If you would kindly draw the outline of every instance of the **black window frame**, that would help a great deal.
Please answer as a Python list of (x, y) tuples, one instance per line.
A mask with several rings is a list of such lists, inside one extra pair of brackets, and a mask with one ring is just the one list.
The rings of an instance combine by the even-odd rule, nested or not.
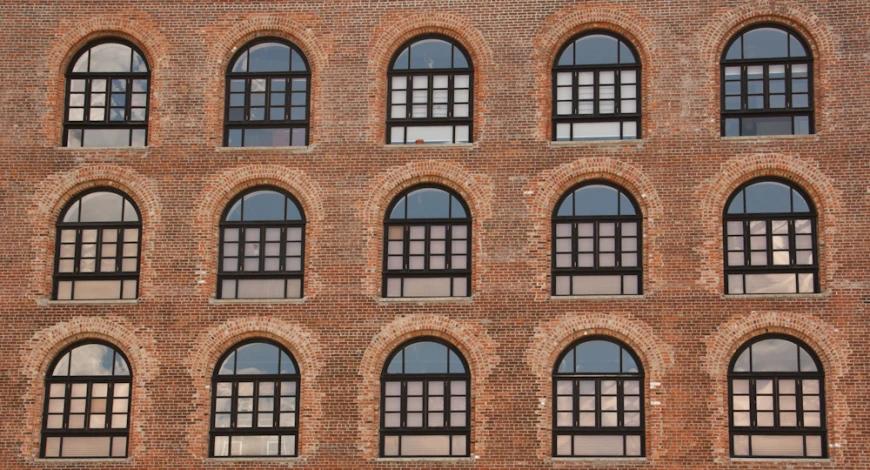
[[(642, 457), (646, 457), (646, 416), (645, 375), (643, 363), (633, 349), (618, 339), (604, 335), (590, 335), (573, 342), (560, 353), (553, 367), (552, 378), (552, 403), (551, 428), (552, 444), (551, 455), (555, 458), (614, 458), (618, 459)], [(560, 373), (558, 369), (564, 358), (569, 354), (575, 354), (578, 346), (589, 341), (604, 341), (620, 346), (620, 368), (622, 370), (623, 352), (628, 353), (638, 367), (638, 373), (586, 373), (580, 372)], [(573, 448), (573, 437), (580, 435), (623, 435), (623, 455), (576, 456), (573, 451), (571, 456), (558, 456), (557, 437), (561, 435), (571, 435)], [(579, 427), (579, 399), (580, 395), (579, 384), (580, 380), (589, 381), (595, 380), (596, 423), (595, 427)], [(620, 425), (612, 427), (601, 426), (601, 382), (605, 380), (617, 382), (617, 418)], [(572, 381), (573, 426), (557, 427), (558, 382), (566, 379)], [(640, 409), (636, 412), (640, 414), (640, 424), (636, 427), (624, 427), (624, 385), (626, 381), (638, 381)], [(627, 436), (640, 436), (640, 456), (630, 456), (626, 454), (626, 440)]]
[[(784, 334), (770, 333), (757, 336), (745, 342), (734, 354), (729, 364), (727, 380), (728, 394), (729, 451), (731, 458), (772, 459), (794, 458), (799, 459), (828, 459), (828, 436), (826, 414), (825, 374), (823, 365), (819, 357), (812, 348), (797, 338)], [(804, 350), (814, 362), (818, 372), (735, 372), (734, 367), (743, 352), (748, 350), (751, 356), (751, 345), (768, 339), (778, 339), (793, 343)], [(734, 397), (733, 383), (735, 379), (749, 380), (750, 418), (753, 423), (757, 422), (756, 396), (755, 381), (760, 380), (771, 380), (774, 391), (772, 395), (774, 408), (773, 412), (775, 426), (759, 428), (757, 424), (746, 427), (735, 426), (734, 421)], [(752, 442), (749, 438), (749, 456), (736, 456), (734, 442), (735, 434), (751, 436), (753, 435), (804, 436), (804, 456), (752, 456)], [(817, 380), (819, 387), (819, 405), (820, 425), (815, 432), (802, 426), (803, 412), (802, 396), (802, 380)], [(797, 426), (784, 429), (780, 427), (779, 379), (795, 379), (795, 409)], [(821, 456), (806, 456), (807, 448), (806, 437), (821, 436)], [(798, 351), (798, 370), (800, 370), (800, 355)]]
[[(298, 297), (288, 297), (286, 280), (291, 279), (300, 279), (300, 299), (305, 297), (305, 282), (304, 275), (306, 268), (306, 229), (307, 221), (303, 206), (295, 196), (280, 187), (268, 185), (258, 185), (244, 190), (235, 195), (226, 205), (222, 213), (219, 226), (219, 237), (216, 296), (217, 299), (223, 299), (223, 280), (236, 280), (236, 296), (228, 299), (256, 301), (258, 299), (246, 298), (238, 299), (238, 281), (256, 279), (284, 279), (284, 299), (293, 299)], [(288, 199), (295, 204), (301, 217), (300, 221), (275, 220), (245, 221), (227, 221), (228, 214), (237, 202), (244, 204), (244, 197), (252, 193), (260, 191), (271, 191), (285, 196), (285, 202), (284, 213), (286, 214)], [(259, 244), (260, 248), (258, 271), (253, 273), (244, 272), (243, 254), (245, 242), (244, 230), (253, 228), (260, 230)], [(239, 264), (240, 271), (224, 271), (225, 229), (239, 228), (239, 250), (237, 257)], [(265, 271), (266, 245), (266, 232), (267, 228), (281, 228), (281, 233), (279, 257), (279, 271)], [(287, 234), (289, 228), (300, 228), (301, 234), (300, 270), (296, 272), (285, 270), (287, 257), (286, 249), (288, 241)], [(242, 206), (242, 215), (245, 208)]]
[[(617, 275), (621, 276), (620, 294), (609, 294), (614, 296), (631, 295), (643, 295), (643, 214), (640, 206), (631, 192), (619, 185), (606, 180), (592, 179), (578, 184), (572, 187), (561, 196), (554, 207), (551, 220), (551, 295), (562, 297), (581, 295), (573, 293), (573, 277), (578, 276), (588, 276)], [(618, 203), (622, 203), (621, 195), (625, 195), (632, 205), (635, 212), (634, 216), (620, 215), (558, 216), (558, 210), (568, 197), (573, 197), (576, 192), (585, 187), (595, 185), (606, 186), (616, 190)], [(614, 254), (617, 264), (613, 267), (578, 267), (578, 226), (581, 222), (594, 224), (593, 241), (593, 257), (595, 266), (599, 263), (599, 224), (604, 223), (615, 223), (614, 239), (615, 243)], [(637, 267), (622, 267), (622, 225), (626, 223), (634, 223), (638, 226), (635, 238), (637, 238)], [(557, 225), (570, 223), (572, 227), (571, 244), (572, 268), (557, 267)], [(569, 287), (570, 294), (557, 295), (557, 278), (561, 275), (566, 275), (571, 279)], [(637, 294), (625, 294), (625, 275), (637, 275)], [(608, 295), (606, 294), (584, 294), (588, 295)]]
[[(305, 142), (303, 147), (310, 145), (312, 76), (311, 66), (304, 52), (295, 44), (285, 39), (274, 36), (266, 36), (249, 41), (234, 54), (227, 66), (225, 77), (224, 121), (222, 145), (227, 148), (245, 148), (244, 142), (246, 129), (281, 129), (286, 128), (290, 130), (290, 143), (289, 147), (293, 147), (293, 128), (305, 128)], [(291, 65), (293, 50), (302, 58), (306, 68), (305, 72), (290, 71), (270, 72), (233, 72), (232, 67), (241, 56), (249, 51), (253, 47), (265, 43), (278, 43), (287, 46), (291, 49)], [(255, 79), (264, 79), (266, 83), (263, 121), (250, 121), (251, 95), (251, 81)], [(273, 122), (270, 118), (272, 86), (272, 80), (282, 78), (286, 81), (284, 106), (286, 119)], [(293, 78), (302, 78), (306, 79), (305, 100), (305, 120), (291, 120), (292, 82)], [(233, 80), (245, 80), (244, 102), (244, 121), (230, 121), (232, 85)], [(230, 146), (230, 131), (236, 129), (242, 129), (242, 140), (239, 146)]]
[[(146, 132), (142, 148), (149, 146), (148, 124), (151, 104), (150, 99), (152, 86), (151, 73), (151, 67), (146, 56), (143, 51), (130, 41), (117, 37), (107, 37), (91, 41), (84, 45), (73, 57), (68, 66), (65, 76), (64, 108), (62, 138), (62, 147), (69, 147), (69, 131), (77, 129), (130, 129), (129, 146), (133, 148), (133, 130), (142, 129)], [(131, 48), (131, 72), (74, 72), (73, 68), (84, 53), (90, 52), (93, 47), (108, 43), (114, 43), (123, 45)], [(93, 122), (89, 121), (91, 102), (91, 83), (92, 79), (106, 79), (106, 111), (103, 121)], [(111, 84), (113, 79), (118, 80), (124, 80), (126, 84), (125, 97), (125, 121), (110, 121), (110, 110)], [(78, 121), (69, 120), (72, 80), (85, 80), (85, 101), (83, 111), (88, 120)], [(146, 101), (144, 106), (145, 114), (143, 121), (134, 121), (130, 120), (132, 105), (133, 84), (132, 80), (147, 79)], [(147, 72), (132, 72), (133, 52), (138, 54), (147, 68)], [(98, 149), (106, 147), (87, 147), (82, 145), (74, 148), (91, 149)]]
[[(416, 143), (407, 141), (407, 128), (412, 127), (443, 126), (453, 126), (453, 135), (452, 144), (457, 143), (456, 136), (456, 126), (468, 125), (468, 143), (474, 143), (474, 64), (471, 56), (466, 48), (456, 40), (443, 34), (430, 33), (416, 36), (402, 44), (394, 53), (390, 60), (387, 72), (386, 126), (386, 144), (393, 144), (391, 137), (393, 127), (405, 127), (405, 134), (404, 143), (395, 145), (406, 145)], [(410, 57), (410, 46), (415, 43), (431, 39), (441, 40), (450, 44), (464, 55), (468, 68), (462, 68), (416, 69), (394, 69), (397, 60), (407, 48)], [(448, 117), (432, 117), (434, 79), (435, 75), (448, 75), (448, 81)], [(427, 118), (412, 118), (412, 102), (413, 88), (412, 84), (414, 76), (427, 76)], [(454, 117), (454, 79), (456, 75), (467, 75), (469, 80), (468, 92), (469, 96), (467, 117)], [(392, 110), (393, 76), (407, 76), (406, 89), (406, 118), (392, 118)], [(455, 56), (451, 54), (451, 65)]]
[[(133, 368), (129, 360), (122, 350), (110, 342), (98, 339), (85, 339), (74, 343), (66, 347), (57, 354), (50, 364), (45, 379), (43, 415), (40, 439), (40, 459), (129, 459), (130, 443), (130, 431), (133, 406)], [(118, 355), (125, 363), (130, 375), (53, 376), (53, 372), (65, 355), (70, 354), (69, 367), (72, 363), (72, 351), (76, 348), (94, 343), (114, 350), (113, 368)], [(111, 437), (113, 442), (115, 437), (122, 437), (126, 439), (124, 456), (86, 456), (78, 457), (62, 456), (62, 440), (58, 457), (45, 456), (47, 439), (53, 437), (63, 438), (70, 437)], [(124, 397), (114, 397), (114, 385), (125, 383), (129, 385), (127, 397), (126, 425), (124, 429), (107, 427), (103, 430), (96, 431), (88, 430), (91, 413), (92, 388), (95, 383), (108, 383), (106, 414), (114, 414), (112, 404), (115, 398), (124, 399)], [(73, 430), (67, 428), (59, 429), (48, 429), (50, 391), (51, 384), (65, 384), (63, 423), (68, 424), (70, 412), (70, 402), (72, 398), (70, 388), (72, 384), (87, 383), (85, 417), (85, 428)], [(110, 443), (110, 455), (112, 449)], [(107, 419), (106, 424), (111, 422)]]
[[(402, 285), (400, 296), (388, 297), (388, 280), (392, 278), (398, 278), (403, 280), (407, 278), (446, 277), (451, 279), (450, 295), (443, 298), (460, 298), (472, 296), (471, 284), (472, 280), (472, 228), (473, 217), (468, 205), (462, 196), (455, 191), (445, 186), (427, 183), (412, 186), (404, 190), (393, 198), (385, 213), (383, 233), (382, 262), (382, 290), (381, 294), (383, 298), (418, 298), (404, 296), (404, 281)], [(457, 200), (462, 206), (466, 214), (466, 218), (417, 218), (391, 219), (390, 217), (395, 206), (408, 195), (418, 190), (428, 188), (442, 190)], [(430, 270), (429, 266), (430, 256), (429, 250), (431, 239), (431, 229), (433, 225), (446, 227), (445, 242), (445, 264), (450, 267), (452, 254), (453, 226), (466, 225), (466, 269), (454, 269)], [(414, 270), (409, 269), (410, 245), (410, 226), (426, 226), (425, 233), (424, 269)], [(389, 229), (393, 226), (403, 226), (403, 270), (388, 270), (389, 245)], [(466, 296), (453, 296), (454, 287), (453, 280), (460, 277), (466, 277)], [(452, 216), (452, 204), (450, 204), (450, 213)]]
[[(763, 176), (749, 180), (734, 190), (727, 200), (723, 209), (723, 242), (724, 294), (729, 295), (792, 295), (807, 294), (800, 291), (799, 273), (813, 273), (813, 293), (820, 293), (820, 267), (818, 234), (818, 212), (812, 199), (806, 191), (798, 185), (784, 178)], [(753, 185), (767, 182), (783, 184), (802, 197), (808, 206), (810, 212), (764, 213), (745, 213), (746, 202), (744, 190)], [(745, 293), (745, 276), (743, 293), (731, 293), (729, 289), (729, 275), (747, 275), (748, 274), (795, 274), (796, 289), (794, 293)], [(796, 220), (810, 220), (811, 229), (813, 265), (796, 265), (796, 234), (794, 225)], [(782, 250), (773, 250), (771, 225), (773, 221), (788, 221), (789, 252), (790, 264), (786, 266), (773, 264), (773, 252)], [(764, 221), (766, 225), (766, 242), (767, 264), (763, 266), (751, 266), (750, 261), (751, 252), (759, 250), (751, 250), (749, 225), (750, 221)], [(728, 259), (728, 222), (743, 222), (744, 266), (730, 266)], [(739, 214), (729, 214), (728, 209), (736, 197), (744, 193), (744, 212)], [(794, 200), (792, 194), (790, 202), (793, 210)]]
[[(816, 133), (815, 125), (814, 58), (812, 49), (803, 35), (792, 28), (779, 23), (764, 22), (751, 25), (734, 34), (725, 45), (720, 61), (720, 136), (725, 137), (743, 137), (743, 119), (763, 117), (792, 117), (792, 133), (783, 135), (812, 135)], [(784, 57), (753, 59), (725, 59), (734, 42), (740, 39), (743, 48), (743, 35), (754, 30), (763, 28), (778, 29), (799, 41), (807, 55), (803, 57)], [(791, 108), (792, 88), (792, 79), (791, 64), (807, 64), (808, 96), (808, 108)], [(748, 81), (747, 70), (749, 66), (764, 66), (763, 91), (764, 108), (749, 110), (748, 105)], [(784, 65), (786, 72), (784, 76), (786, 108), (770, 108), (769, 67), (772, 65)], [(731, 80), (726, 80), (726, 67), (741, 67), (741, 110), (726, 110), (726, 82)], [(808, 134), (795, 134), (794, 117), (808, 116)], [(726, 119), (739, 119), (739, 131), (737, 135), (726, 136)], [(776, 134), (745, 135), (745, 137), (764, 137)], [(789, 52), (792, 42), (788, 40)]]
[[(620, 34), (604, 29), (595, 29), (574, 35), (560, 47), (555, 56), (551, 73), (551, 141), (561, 141), (557, 139), (557, 124), (563, 123), (571, 126), (571, 138), (565, 142), (578, 141), (593, 141), (602, 139), (573, 139), (573, 124), (587, 122), (620, 122), (620, 140), (643, 140), (642, 124), (643, 100), (642, 62), (641, 57), (633, 43)], [(595, 35), (602, 35), (610, 37), (625, 45), (634, 56), (635, 64), (621, 64), (558, 65), (559, 58), (570, 47), (574, 47), (578, 40)], [(636, 113), (621, 113), (621, 84), (620, 75), (622, 71), (636, 71), (636, 97)], [(579, 72), (590, 72), (594, 73), (593, 90), (593, 114), (578, 114), (578, 98)], [(614, 71), (614, 113), (599, 114), (599, 73)], [(566, 72), (572, 73), (571, 97), (572, 111), (570, 115), (558, 115), (557, 74)], [(636, 122), (636, 137), (625, 139), (622, 123), (630, 121)], [(621, 55), (619, 44), (617, 49)]]
[[(59, 214), (55, 226), (55, 243), (54, 264), (52, 286), (52, 300), (59, 300), (59, 282), (72, 281), (71, 298), (62, 300), (88, 302), (88, 299), (75, 300), (75, 282), (93, 280), (121, 280), (120, 298), (113, 300), (128, 300), (123, 298), (123, 281), (128, 280), (136, 280), (135, 298), (129, 300), (138, 299), (140, 287), (143, 224), (140, 209), (134, 200), (126, 193), (116, 188), (99, 186), (78, 193), (67, 202)], [(80, 202), (87, 195), (100, 192), (108, 192), (118, 194), (136, 210), (137, 221), (133, 222), (120, 221), (106, 222), (64, 222), (63, 218), (73, 205)], [(119, 229), (115, 261), (116, 272), (112, 273), (105, 273), (98, 271), (102, 257), (103, 230)], [(94, 258), (96, 271), (83, 273), (79, 271), (80, 267), (82, 238), (82, 230), (93, 229), (97, 230), (96, 252)], [(76, 237), (73, 273), (60, 273), (62, 237), (63, 230), (76, 230)], [(125, 229), (138, 229), (137, 239), (136, 268), (135, 272), (122, 272), (123, 246), (125, 237), (124, 233)]]
[[(271, 339), (260, 337), (246, 339), (234, 344), (225, 351), (216, 362), (212, 373), (209, 424), (209, 432), (208, 457), (216, 459), (266, 459), (299, 457), (299, 429), (301, 394), (301, 371), (295, 357), (286, 347)], [(296, 373), (289, 374), (265, 374), (235, 374), (219, 375), (222, 364), (231, 354), (235, 354), (234, 361), (238, 360), (237, 350), (244, 346), (258, 343), (267, 344), (277, 348), (279, 352), (287, 355), (293, 364)], [(252, 455), (233, 456), (231, 451), (225, 456), (215, 456), (215, 442), (217, 437), (234, 436), (279, 435), (279, 444), (281, 436), (294, 436), (294, 451), (292, 455)], [(281, 427), (277, 425), (270, 427), (253, 426), (257, 421), (259, 402), (259, 385), (263, 382), (275, 384), (273, 397), (275, 401), (273, 408), (273, 423), (280, 419), (280, 398), (285, 397), (280, 394), (281, 382), (295, 381), (296, 385), (294, 419), (294, 425), (290, 427)], [(240, 382), (253, 382), (252, 409), (252, 426), (248, 428), (235, 427), (237, 414), (238, 386)], [(216, 428), (218, 389), (218, 382), (232, 383), (231, 402), (231, 427)]]
[[(413, 459), (418, 458), (455, 458), (470, 457), (471, 450), (471, 372), (467, 361), (459, 349), (449, 342), (437, 337), (425, 336), (412, 339), (401, 344), (392, 351), (384, 363), (381, 375), (380, 390), (379, 458)], [(398, 374), (388, 374), (388, 368), (397, 354), (404, 351), (407, 347), (419, 342), (431, 342), (441, 344), (447, 348), (448, 354), (452, 352), (459, 358), (465, 370), (462, 374), (455, 373), (425, 374), (404, 373)], [(450, 435), (450, 455), (415, 455), (403, 456), (401, 450), (401, 436), (409, 435)], [(445, 419), (452, 425), (428, 430), (428, 410), (429, 382), (444, 382), (444, 399), (443, 412)], [(422, 401), (422, 423), (420, 428), (409, 428), (405, 422), (407, 412), (407, 382), (423, 382)], [(401, 382), (401, 409), (400, 414), (403, 426), (399, 427), (386, 427), (386, 382)], [(454, 427), (448, 418), (453, 410), (450, 404), (452, 395), (451, 385), (454, 380), (465, 382), (465, 402), (466, 426)], [(392, 456), (385, 456), (385, 439), (387, 434), (399, 436), (398, 455)], [(466, 440), (464, 456), (452, 455), (453, 436), (465, 436)]]

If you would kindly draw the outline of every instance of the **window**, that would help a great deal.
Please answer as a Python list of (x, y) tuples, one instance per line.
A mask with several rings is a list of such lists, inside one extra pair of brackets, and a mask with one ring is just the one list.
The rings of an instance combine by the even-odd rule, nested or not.
[(642, 293), (641, 231), (642, 217), (637, 204), (629, 194), (620, 188), (605, 182), (589, 182), (576, 187), (560, 200), (553, 218), (553, 295), (636, 295)]
[(391, 63), (388, 75), (389, 85), (387, 131), (387, 142), (391, 144), (438, 143), (466, 143), (471, 141), (472, 127), (473, 67), (466, 51), (455, 41), (443, 36), (426, 36), (416, 38), (401, 47)]
[(729, 403), (731, 431), (731, 457), (808, 457), (822, 458), (827, 456), (826, 432), (825, 427), (824, 383), (821, 363), (808, 347), (789, 337), (767, 335), (753, 339), (739, 350), (732, 361), (729, 376)]
[(382, 376), (381, 389), (382, 396), (381, 435), (381, 457), (461, 457), (469, 455), (469, 440), (470, 432), (469, 375), (467, 365), (460, 352), (450, 345), (434, 338), (416, 339), (404, 345), (391, 355)]
[(301, 298), (303, 293), (304, 240), (305, 224), (304, 213), (294, 198), (286, 192), (270, 187), (257, 187), (240, 194), (228, 205), (221, 222), (220, 248), (217, 297), (224, 299), (256, 299)]
[(93, 41), (75, 56), (66, 75), (66, 91), (63, 145), (67, 147), (146, 147), (150, 75), (149, 68), (140, 50), (130, 43), (117, 39)]
[(226, 107), (224, 145), (230, 147), (308, 146), (310, 114), (310, 70), (305, 56), (296, 46), (276, 38), (256, 40), (246, 46), (236, 54), (227, 72), (226, 95)]
[(557, 141), (622, 139), (640, 139), (641, 110), (640, 103), (641, 65), (633, 46), (626, 40), (610, 32), (599, 31), (584, 34), (573, 39), (563, 46), (553, 69), (553, 139)]
[(815, 293), (819, 291), (817, 246), (815, 237), (816, 231), (816, 213), (809, 199), (803, 191), (784, 180), (753, 180), (740, 188), (730, 197), (724, 217), (726, 293), (733, 294)]
[(454, 192), (438, 187), (418, 186), (405, 192), (395, 199), (390, 206), (385, 224), (384, 271), (383, 293), (384, 297), (465, 297), (470, 295), (470, 265), (471, 220), (468, 209), (463, 200)]
[(591, 337), (582, 340), (568, 348), (559, 359), (553, 378), (554, 394), (553, 455), (559, 457), (639, 457), (644, 455), (644, 421), (643, 372), (640, 362), (632, 351), (617, 341), (604, 337)]
[(131, 371), (127, 360), (123, 353), (110, 344), (96, 341), (88, 341), (73, 345), (62, 352), (52, 364), (46, 380), (46, 392), (41, 457), (46, 458), (127, 458), (131, 388)]
[(796, 33), (778, 25), (764, 25), (752, 27), (738, 34), (729, 43), (722, 61), (722, 136), (747, 136), (805, 134), (814, 134), (813, 107), (812, 56), (806, 42)]
[(137, 299), (138, 290), (141, 224), (138, 208), (127, 196), (112, 189), (104, 188), (83, 193), (71, 201), (62, 212), (57, 225), (57, 240), (55, 253), (54, 300), (90, 300)]
[(213, 378), (212, 418), (210, 456), (215, 457), (284, 457), (297, 455), (299, 392), (299, 376), (297, 364), (289, 352), (277, 344), (264, 340), (245, 341), (235, 346), (223, 356)]

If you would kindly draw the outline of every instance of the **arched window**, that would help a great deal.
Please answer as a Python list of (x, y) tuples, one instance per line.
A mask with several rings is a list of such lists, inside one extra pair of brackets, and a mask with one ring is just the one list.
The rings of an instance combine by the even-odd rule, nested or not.
[(738, 189), (729, 199), (724, 217), (726, 294), (741, 294), (812, 293), (819, 291), (817, 246), (816, 239), (816, 212), (807, 195), (799, 188), (784, 180), (762, 179), (751, 181)]
[(619, 36), (606, 31), (586, 32), (574, 38), (562, 47), (553, 69), (553, 141), (623, 139), (640, 139), (641, 106), (640, 102), (641, 64), (631, 43)]
[(47, 377), (41, 452), (42, 458), (127, 458), (131, 388), (131, 372), (128, 361), (122, 352), (110, 344), (97, 341), (86, 341), (67, 348), (52, 363)]
[(124, 194), (108, 187), (84, 192), (72, 200), (62, 212), (57, 224), (54, 283), (54, 300), (93, 300), (136, 299), (138, 295), (140, 240), (142, 226), (138, 209), (132, 200)]
[(230, 147), (308, 146), (310, 114), (310, 70), (306, 58), (300, 49), (291, 43), (275, 38), (266, 38), (250, 42), (235, 55), (227, 72), (226, 83), (226, 106), (224, 145)]
[(634, 352), (618, 341), (605, 337), (591, 337), (581, 340), (570, 347), (559, 357), (553, 378), (554, 395), (553, 406), (553, 455), (559, 457), (638, 457), (644, 455), (644, 384), (641, 364)]
[(404, 192), (391, 203), (385, 223), (384, 269), (383, 292), (384, 297), (464, 297), (470, 295), (470, 258), (471, 224), (470, 213), (464, 201), (455, 193), (442, 187), (418, 186)]
[(433, 35), (415, 38), (402, 46), (392, 60), (388, 75), (389, 85), (387, 131), (387, 142), (393, 144), (436, 143), (466, 143), (472, 140), (473, 94), (473, 65), (466, 51), (456, 41), (444, 36)]
[(609, 183), (599, 181), (582, 184), (568, 192), (559, 202), (553, 217), (553, 295), (636, 295), (642, 293), (642, 267), (641, 256), (642, 234), (642, 217), (636, 202), (626, 191)]
[(210, 453), (211, 457), (284, 457), (297, 455), (299, 392), (300, 377), (297, 364), (289, 351), (277, 344), (266, 340), (258, 339), (237, 344), (221, 358), (213, 375), (212, 421)]
[(729, 402), (731, 433), (731, 457), (797, 457), (822, 458), (827, 456), (823, 375), (821, 362), (806, 345), (790, 337), (766, 335), (755, 338), (739, 349), (732, 360), (729, 375)]
[(461, 353), (450, 344), (434, 338), (424, 338), (410, 341), (392, 353), (382, 374), (381, 389), (381, 457), (460, 457), (469, 455), (470, 416), (469, 389), (470, 377), (467, 364)]
[(222, 217), (221, 226), (217, 298), (230, 299), (302, 298), (303, 293), (304, 247), (305, 218), (301, 206), (290, 194), (273, 187), (256, 187), (238, 195), (227, 207)]
[(75, 55), (66, 74), (66, 91), (63, 145), (67, 147), (144, 147), (147, 142), (147, 128), (150, 76), (149, 68), (141, 51), (129, 42), (118, 39), (104, 39), (90, 43)]
[(814, 134), (812, 61), (811, 50), (800, 35), (782, 26), (771, 24), (753, 26), (744, 30), (731, 39), (725, 49), (721, 64), (722, 74), (722, 136), (749, 136), (795, 134)]

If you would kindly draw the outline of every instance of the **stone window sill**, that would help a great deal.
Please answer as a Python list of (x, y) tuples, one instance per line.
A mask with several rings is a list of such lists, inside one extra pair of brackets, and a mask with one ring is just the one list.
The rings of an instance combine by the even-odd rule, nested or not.
[(644, 145), (644, 139), (604, 139), (602, 140), (587, 140), (565, 141), (548, 141), (549, 147), (554, 148), (566, 148), (582, 146), (627, 146), (640, 147)]
[(741, 462), (752, 463), (758, 465), (769, 462), (770, 464), (781, 463), (790, 463), (794, 464), (803, 463), (832, 463), (833, 461), (829, 458), (763, 458), (741, 457), (733, 457), (729, 460), (736, 463)]
[(621, 463), (642, 463), (647, 461), (647, 457), (561, 457), (555, 456), (550, 458), (554, 463), (563, 462), (574, 462), (578, 463), (587, 462), (609, 462), (617, 465)]
[(124, 300), (59, 300), (39, 299), (36, 305), (48, 307), (57, 306), (82, 305), (138, 305), (142, 299)]
[(405, 462), (410, 464), (415, 463), (433, 462), (458, 463), (464, 463), (475, 462), (478, 456), (471, 456), (469, 457), (380, 457), (375, 459), (376, 462)]
[(140, 147), (134, 147), (130, 146), (120, 147), (67, 147), (59, 146), (54, 149), (59, 151), (80, 152), (117, 152), (121, 151), (128, 152), (145, 152), (152, 148), (148, 146)]
[(727, 300), (783, 300), (806, 299), (826, 299), (830, 297), (829, 291), (818, 293), (805, 293), (785, 294), (781, 293), (763, 294), (723, 294), (722, 297)]
[(476, 143), (449, 143), (427, 144), (385, 144), (383, 148), (388, 150), (401, 149), (415, 149), (432, 148), (437, 149), (450, 148), (471, 149), (476, 148)]
[(815, 140), (820, 134), (793, 134), (791, 135), (773, 135), (751, 136), (720, 136), (720, 141), (726, 142), (730, 141), (739, 142), (760, 142), (778, 140)]
[(575, 295), (569, 296), (557, 296), (551, 295), (548, 300), (555, 301), (577, 301), (592, 300), (596, 301), (605, 300), (611, 301), (632, 300), (641, 300), (645, 299), (645, 295), (591, 295), (579, 296)]
[(301, 464), (306, 462), (306, 459), (301, 457), (262, 457), (251, 456), (247, 457), (208, 457), (206, 460), (211, 464), (218, 464), (223, 463), (235, 465), (242, 462), (246, 462), (250, 465), (259, 464), (265, 464), (269, 462), (283, 463), (289, 466), (293, 466), (293, 464)]
[(72, 467), (91, 468), (90, 464), (115, 464), (128, 465), (134, 463), (130, 457), (122, 458), (109, 458), (95, 457), (93, 458), (39, 458), (35, 460), (41, 465), (51, 465), (53, 464), (62, 465), (66, 467)]
[(309, 145), (307, 146), (263, 146), (241, 147), (228, 147), (222, 146), (216, 147), (216, 152), (227, 152), (254, 153), (269, 152), (278, 153), (301, 154), (311, 153), (317, 147), (314, 145)]
[(309, 297), (285, 299), (218, 299), (210, 296), (209, 300), (209, 304), (216, 305), (254, 304), (304, 304)]
[(379, 304), (384, 305), (394, 303), (417, 303), (421, 305), (432, 303), (471, 303), (473, 300), (473, 296), (467, 297), (396, 297), (394, 298), (378, 297), (377, 300)]

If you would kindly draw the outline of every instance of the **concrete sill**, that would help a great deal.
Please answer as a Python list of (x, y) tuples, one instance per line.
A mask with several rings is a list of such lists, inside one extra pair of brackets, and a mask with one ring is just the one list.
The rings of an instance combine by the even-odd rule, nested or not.
[(307, 298), (308, 297), (288, 299), (217, 299), (213, 297), (209, 297), (209, 304), (214, 305), (224, 305), (247, 304), (304, 304)]
[(548, 300), (555, 301), (595, 301), (606, 300), (611, 301), (634, 300), (641, 300), (645, 299), (645, 295), (599, 295), (577, 296), (555, 296), (551, 295)]
[(722, 298), (726, 300), (783, 300), (806, 299), (826, 299), (830, 297), (829, 292), (822, 292), (820, 293), (807, 293), (785, 294), (773, 293), (775, 294), (723, 294)]
[(441, 149), (448, 148), (471, 149), (476, 148), (476, 143), (441, 143), (437, 144), (385, 144), (383, 148), (388, 150), (403, 149), (421, 149), (426, 148)]
[(549, 147), (554, 148), (564, 148), (588, 146), (624, 146), (641, 147), (645, 143), (643, 139), (629, 139), (625, 140), (619, 139), (606, 139), (604, 140), (589, 140), (567, 141), (548, 141)]
[(36, 305), (41, 306), (49, 307), (56, 306), (83, 305), (138, 305), (141, 299), (129, 300), (60, 300), (38, 299)]
[(377, 300), (379, 304), (384, 305), (396, 303), (397, 304), (417, 303), (417, 304), (422, 305), (432, 303), (472, 303), (473, 299), (473, 295), (469, 297), (424, 297), (414, 298), (416, 297), (406, 298), (402, 297), (398, 298), (392, 298), (378, 297)]
[(222, 463), (233, 464), (237, 464), (241, 462), (247, 462), (251, 464), (265, 464), (268, 462), (284, 463), (290, 466), (293, 464), (304, 464), (307, 460), (301, 457), (256, 457), (252, 456), (250, 457), (209, 457), (205, 459), (209, 464), (218, 464)]
[(147, 146), (143, 147), (132, 147), (126, 146), (128, 147), (55, 147), (54, 149), (58, 151), (77, 152), (116, 152), (120, 151), (129, 152), (145, 152), (152, 148)]
[(575, 463), (590, 462), (609, 462), (617, 465), (623, 463), (642, 463), (647, 461), (647, 457), (554, 457), (549, 458), (555, 463), (558, 462), (571, 462)]
[(799, 134), (797, 135), (776, 135), (754, 136), (732, 136), (728, 137), (724, 136), (720, 136), (720, 141), (724, 142), (728, 142), (732, 141), (737, 142), (760, 142), (780, 140), (816, 140), (819, 136), (819, 134)]
[(745, 458), (747, 457), (739, 458), (731, 457), (730, 462), (740, 463), (744, 462), (759, 465), (763, 463), (768, 463), (772, 464), (779, 463), (794, 463), (792, 464), (806, 463), (810, 464), (815, 463), (834, 463), (830, 458)]
[(476, 455), (469, 457), (380, 457), (373, 460), (376, 462), (403, 462), (410, 463), (434, 462), (457, 463), (474, 463), (477, 459)]
[(307, 146), (277, 146), (273, 147), (269, 146), (249, 147), (226, 147), (222, 146), (216, 147), (216, 152), (262, 153), (261, 152), (283, 153), (292, 154), (301, 154), (310, 153), (315, 149), (316, 145), (309, 145)]
[(34, 461), (41, 465), (48, 465), (55, 464), (73, 467), (79, 466), (80, 467), (84, 465), (84, 468), (88, 468), (86, 464), (117, 464), (126, 465), (134, 463), (131, 458), (127, 457), (128, 458), (39, 458)]

